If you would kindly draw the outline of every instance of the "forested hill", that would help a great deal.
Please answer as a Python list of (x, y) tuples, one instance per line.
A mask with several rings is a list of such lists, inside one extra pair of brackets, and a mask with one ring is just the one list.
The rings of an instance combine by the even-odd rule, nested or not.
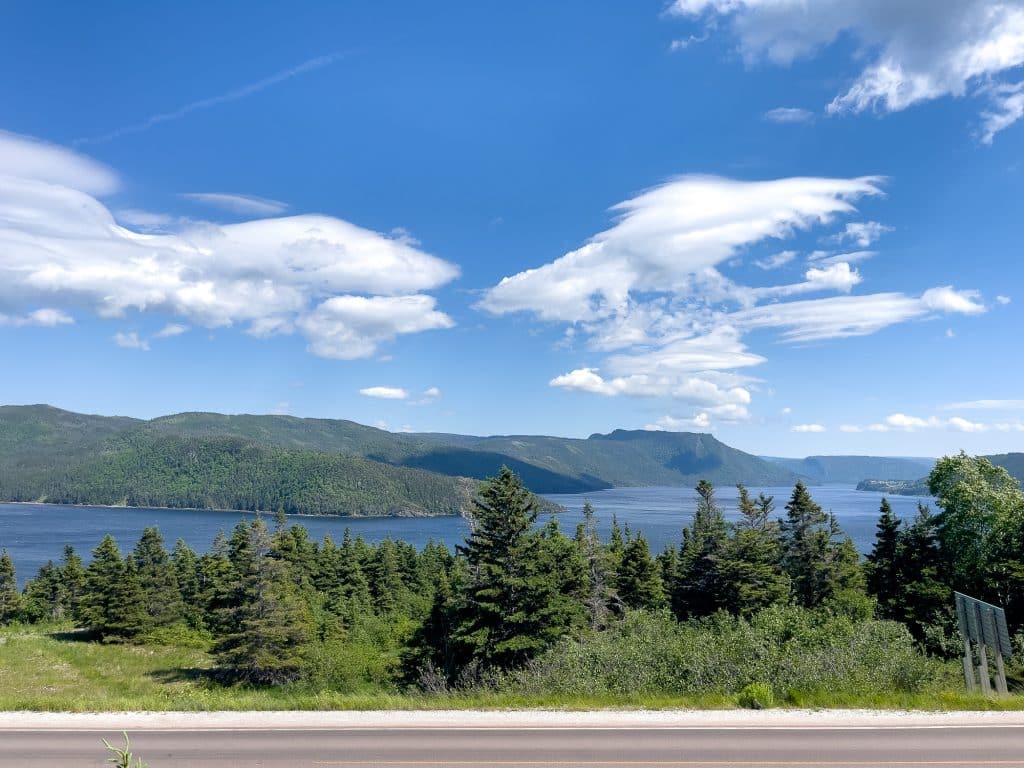
[(540, 436), (479, 437), (442, 434), (395, 434), (349, 421), (272, 416), (185, 413), (144, 421), (117, 417), (85, 416), (46, 406), (7, 406), (0, 409), (0, 499), (151, 505), (274, 509), (279, 504), (292, 511), (319, 514), (439, 514), (460, 510), (469, 496), (467, 478), (477, 480), (493, 476), (506, 464), (536, 493), (582, 492), (618, 486), (686, 486), (705, 478), (717, 484), (788, 485), (796, 479), (791, 471), (727, 446), (708, 434), (622, 431), (576, 439)]
[(853, 455), (835, 455), (831, 456), (810, 456), (802, 459), (798, 458), (761, 457), (767, 461), (777, 464), (814, 483), (857, 483), (867, 478), (902, 481), (914, 481), (927, 474), (935, 464), (935, 460), (927, 458), (860, 456)]
[[(928, 476), (914, 479), (866, 479), (859, 482), (857, 486), (858, 490), (872, 491), (907, 496), (924, 496), (929, 495)], [(1024, 453), (1008, 453), (980, 457), (989, 460), (992, 464), (1005, 468), (1011, 476), (1024, 486)]]

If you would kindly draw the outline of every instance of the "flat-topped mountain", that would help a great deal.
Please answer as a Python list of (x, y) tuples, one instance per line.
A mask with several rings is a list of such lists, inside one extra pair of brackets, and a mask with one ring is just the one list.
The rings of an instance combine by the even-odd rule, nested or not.
[(194, 507), (284, 509), (315, 514), (447, 514), (466, 507), (474, 481), (494, 475), (504, 464), (514, 469), (535, 493), (582, 492), (618, 486), (687, 486), (705, 478), (719, 484), (786, 485), (797, 479), (793, 472), (731, 447), (706, 434), (617, 430), (583, 439), (525, 435), (481, 437), (438, 433), (397, 434), (345, 420), (311, 419), (274, 415), (231, 415), (189, 412), (149, 420), (83, 415), (42, 406), (0, 406), (0, 499), (9, 500)]

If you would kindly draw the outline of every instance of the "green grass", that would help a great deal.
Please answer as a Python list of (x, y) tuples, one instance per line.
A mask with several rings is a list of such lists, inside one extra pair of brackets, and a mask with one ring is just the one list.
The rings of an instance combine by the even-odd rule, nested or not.
[[(209, 655), (201, 649), (166, 645), (108, 645), (69, 638), (60, 628), (11, 627), (0, 630), (0, 711), (134, 711), (472, 709), (537, 708), (571, 710), (614, 708), (670, 709), (675, 708), (725, 709), (738, 707), (735, 697), (716, 695), (683, 698), (648, 694), (580, 696), (525, 695), (503, 692), (481, 692), (444, 695), (417, 695), (379, 689), (353, 692), (315, 691), (300, 684), (276, 689), (218, 685), (202, 673), (212, 665)], [(860, 708), (942, 710), (1024, 710), (1024, 695), (987, 699), (953, 690), (937, 690), (931, 693), (878, 696), (853, 696), (837, 692), (810, 692), (792, 696), (776, 705), (816, 708)]]

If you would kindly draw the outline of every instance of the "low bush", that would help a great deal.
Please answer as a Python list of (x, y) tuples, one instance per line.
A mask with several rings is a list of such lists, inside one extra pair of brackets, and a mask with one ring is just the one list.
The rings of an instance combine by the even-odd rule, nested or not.
[(522, 694), (613, 695), (735, 696), (749, 686), (761, 686), (771, 680), (772, 698), (802, 699), (801, 693), (826, 693), (830, 696), (865, 697), (922, 693), (951, 682), (950, 666), (920, 654), (904, 625), (885, 621), (858, 621), (826, 612), (790, 607), (772, 607), (747, 620), (720, 614), (708, 618), (678, 623), (667, 614), (638, 612), (628, 615), (619, 627), (601, 634), (561, 642), (510, 678), (506, 685)]

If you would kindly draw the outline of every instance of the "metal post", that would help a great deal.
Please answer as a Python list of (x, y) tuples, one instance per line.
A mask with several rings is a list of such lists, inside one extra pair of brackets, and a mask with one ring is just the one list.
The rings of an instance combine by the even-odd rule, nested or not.
[(996, 669), (997, 673), (996, 680), (996, 685), (998, 693), (1002, 695), (1008, 695), (1008, 690), (1005, 672), (1003, 654), (997, 650), (996, 655)]
[(982, 693), (987, 696), (992, 694), (986, 647), (984, 643), (978, 643), (980, 661), (978, 666), (978, 670), (980, 678)]
[(973, 661), (970, 641), (965, 636), (964, 641), (964, 649), (963, 666), (966, 685), (968, 692), (972, 693), (976, 691), (976, 687), (973, 668)]

